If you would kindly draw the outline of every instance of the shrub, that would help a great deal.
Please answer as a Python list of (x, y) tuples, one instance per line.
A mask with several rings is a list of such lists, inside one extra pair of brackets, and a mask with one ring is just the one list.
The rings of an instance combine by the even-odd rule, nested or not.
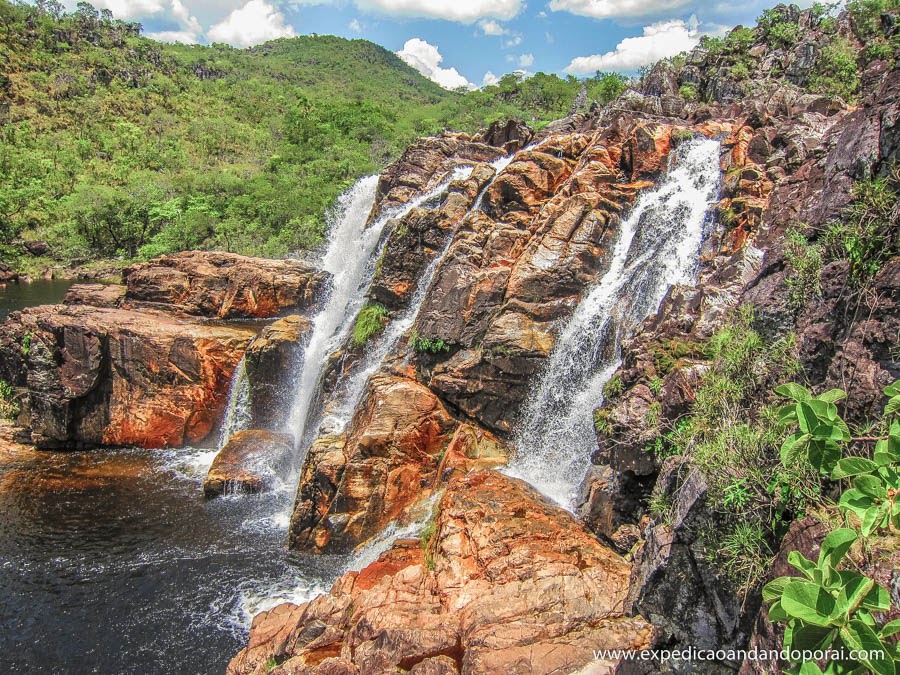
[(616, 373), (604, 386), (603, 390), (604, 398), (608, 400), (618, 397), (624, 392), (624, 384), (620, 374)]
[(10, 420), (14, 420), (18, 416), (20, 409), (19, 405), (16, 399), (14, 387), (4, 380), (0, 380), (0, 417)]
[(815, 72), (810, 81), (810, 91), (832, 97), (839, 97), (847, 101), (852, 101), (857, 98), (860, 88), (860, 78), (857, 63), (857, 53), (847, 38), (837, 37), (827, 44), (823, 49), (816, 63)]
[(437, 354), (450, 351), (450, 346), (444, 339), (432, 339), (418, 334), (414, 332), (410, 338), (410, 342), (417, 353), (423, 353)]
[(699, 99), (699, 92), (696, 84), (688, 82), (681, 85), (679, 89), (679, 95), (690, 103), (697, 102)]
[(367, 303), (360, 311), (354, 326), (352, 341), (354, 346), (359, 347), (365, 345), (371, 337), (383, 329), (387, 319), (387, 311), (385, 307), (376, 303)]
[(797, 314), (808, 301), (821, 296), (821, 288), (820, 277), (823, 263), (821, 249), (818, 245), (810, 244), (806, 238), (799, 230), (792, 228), (785, 233), (785, 254), (788, 271), (785, 281), (788, 291), (788, 305)]

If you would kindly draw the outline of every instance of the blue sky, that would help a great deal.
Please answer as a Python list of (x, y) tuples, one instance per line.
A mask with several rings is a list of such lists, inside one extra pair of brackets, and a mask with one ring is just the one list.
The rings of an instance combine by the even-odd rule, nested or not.
[[(599, 70), (635, 73), (641, 66), (692, 47), (703, 34), (719, 35), (737, 24), (753, 25), (757, 16), (777, 0), (745, 0), (739, 3), (720, 0), (202, 0), (94, 0), (95, 7), (110, 9), (116, 17), (141, 21), (147, 34), (162, 40), (205, 43), (224, 42), (243, 47), (279, 37), (315, 33), (370, 40), (396, 52), (425, 75), (447, 87), (481, 85), (514, 70), (583, 75)], [(797, 3), (807, 7), (813, 0)]]

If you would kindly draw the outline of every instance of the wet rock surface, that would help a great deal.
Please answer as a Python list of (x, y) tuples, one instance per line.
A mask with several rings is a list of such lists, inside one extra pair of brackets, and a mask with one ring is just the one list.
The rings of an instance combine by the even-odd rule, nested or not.
[(282, 475), (289, 467), (293, 446), (292, 436), (257, 430), (246, 430), (235, 433), (218, 454), (210, 467), (203, 485), (205, 497), (210, 498), (225, 494), (262, 492), (270, 487), (276, 476)]
[(554, 506), (526, 484), (490, 471), (476, 471), (450, 484), (439, 505), (433, 533), (423, 548), (418, 541), (399, 541), (374, 564), (339, 578), (329, 593), (303, 605), (283, 604), (255, 618), (248, 647), (235, 657), (227, 671), (233, 675), (265, 672), (274, 660), (273, 673), (569, 673), (588, 667), (594, 672), (609, 672), (618, 664), (594, 659), (594, 649), (648, 647), (654, 640), (654, 629), (642, 619), (624, 615), (630, 565), (591, 536), (571, 515)]

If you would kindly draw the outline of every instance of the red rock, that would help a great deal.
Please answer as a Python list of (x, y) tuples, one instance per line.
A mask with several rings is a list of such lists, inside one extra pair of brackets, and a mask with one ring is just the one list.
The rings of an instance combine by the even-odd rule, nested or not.
[(269, 488), (275, 476), (283, 473), (289, 466), (293, 449), (293, 438), (289, 435), (257, 430), (245, 430), (234, 434), (215, 458), (204, 482), (204, 495), (209, 498), (231, 492), (257, 493)]
[(269, 672), (321, 674), (340, 664), (341, 672), (382, 673), (396, 672), (489, 674), (500, 673), (570, 673), (589, 666), (592, 672), (612, 672), (616, 662), (594, 660), (593, 649), (647, 649), (654, 639), (654, 629), (642, 619), (625, 617), (624, 604), (628, 591), (629, 565), (590, 535), (570, 514), (551, 504), (523, 482), (489, 471), (477, 471), (451, 484), (440, 503), (435, 530), (424, 551), (413, 542), (400, 542), (360, 573), (352, 572), (339, 579), (329, 593), (300, 606), (285, 604), (255, 618), (247, 647), (228, 664), (229, 675), (262, 674), (272, 658), (279, 664)]
[(71, 447), (99, 445), (136, 445), (144, 447), (169, 447), (202, 441), (215, 426), (225, 406), (231, 376), (253, 334), (252, 330), (202, 324), (154, 311), (139, 312), (99, 307), (51, 305), (31, 308), (15, 314), (0, 327), (0, 377), (23, 389), (23, 419), (31, 430), (33, 441), (41, 447)]
[(133, 265), (123, 270), (123, 280), (127, 285), (127, 301), (131, 307), (148, 307), (218, 318), (262, 318), (273, 317), (285, 311), (312, 307), (326, 279), (325, 275), (296, 260), (272, 260), (219, 252), (188, 251)]

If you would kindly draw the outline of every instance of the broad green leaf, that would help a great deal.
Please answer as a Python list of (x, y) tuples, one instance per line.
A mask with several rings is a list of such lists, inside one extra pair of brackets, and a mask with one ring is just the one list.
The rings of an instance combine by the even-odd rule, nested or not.
[(794, 403), (781, 407), (777, 410), (777, 415), (779, 420), (779, 424), (782, 426), (796, 422), (797, 418), (796, 408), (796, 404)]
[(809, 401), (805, 403), (800, 403), (798, 407), (798, 422), (802, 432), (812, 435), (820, 424), (819, 417)]
[(806, 625), (798, 622), (794, 622), (785, 628), (785, 643), (790, 645), (791, 650), (816, 650), (825, 648), (832, 643), (834, 629), (818, 626)]
[(832, 474), (832, 479), (836, 480), (852, 476), (871, 473), (877, 469), (878, 465), (871, 460), (860, 457), (850, 457), (839, 460)]
[(866, 495), (854, 488), (846, 491), (840, 496), (839, 505), (842, 509), (848, 510), (855, 514), (858, 518), (862, 519), (867, 510), (873, 506), (875, 502), (871, 496)]
[(781, 395), (792, 399), (801, 402), (810, 400), (812, 397), (810, 392), (804, 387), (795, 383), (787, 383), (776, 388), (775, 392)]
[(897, 619), (886, 624), (880, 629), (879, 634), (880, 638), (887, 638), (900, 633), (900, 619)]
[(816, 469), (822, 473), (829, 474), (841, 456), (841, 448), (833, 441), (829, 440), (827, 441), (810, 442), (808, 449), (808, 458), (811, 465)]
[(891, 599), (890, 594), (884, 587), (876, 583), (871, 590), (865, 597), (861, 606), (874, 611), (881, 612), (890, 610), (891, 606)]
[(798, 672), (798, 675), (824, 675), (822, 671), (815, 662), (804, 662), (801, 666)]
[(788, 615), (814, 625), (828, 627), (835, 607), (835, 600), (828, 592), (816, 584), (798, 579), (787, 585), (782, 595), (781, 606)]
[(858, 608), (862, 603), (865, 597), (872, 591), (875, 586), (875, 581), (857, 573), (851, 575), (847, 575), (842, 572), (841, 577), (844, 582), (845, 586), (839, 594), (836, 600), (836, 610), (843, 615)]
[(891, 503), (886, 501), (879, 505), (869, 508), (862, 517), (861, 527), (861, 531), (864, 536), (868, 536), (874, 531), (884, 526), (886, 518), (889, 518)]
[[(806, 558), (798, 551), (791, 551), (788, 555), (787, 562), (803, 573), (807, 578), (811, 580), (815, 571), (817, 571), (816, 564)], [(794, 577), (785, 577), (788, 579), (788, 583), (794, 581)]]
[(884, 410), (885, 416), (893, 415), (900, 412), (900, 395), (890, 398)]
[(817, 566), (822, 567), (823, 563), (827, 561), (832, 567), (836, 567), (859, 537), (856, 532), (849, 528), (839, 528), (829, 533), (822, 542)]
[(762, 592), (763, 600), (768, 603), (777, 600), (781, 595), (786, 585), (791, 581), (792, 577), (779, 577), (768, 583), (764, 586)]
[(854, 481), (854, 488), (864, 495), (867, 495), (875, 499), (885, 499), (887, 496), (887, 491), (882, 480), (878, 475), (867, 474), (858, 476)]
[(898, 380), (883, 389), (883, 393), (888, 397), (892, 397), (900, 395), (900, 380)]
[(809, 440), (809, 435), (799, 432), (792, 435), (785, 440), (781, 448), (781, 460), (783, 465), (787, 467), (791, 466), (797, 462), (803, 455), (807, 448)]
[(858, 620), (852, 620), (840, 630), (841, 637), (850, 649), (864, 650), (869, 653), (870, 659), (860, 661), (879, 675), (896, 675), (896, 669), (894, 663), (876, 634), (868, 625)]
[(782, 607), (780, 601), (776, 601), (769, 609), (768, 616), (770, 621), (774, 623), (780, 623), (789, 619), (789, 617)]
[(847, 396), (846, 392), (840, 389), (832, 389), (816, 397), (817, 399), (831, 403), (835, 403), (846, 398)]

